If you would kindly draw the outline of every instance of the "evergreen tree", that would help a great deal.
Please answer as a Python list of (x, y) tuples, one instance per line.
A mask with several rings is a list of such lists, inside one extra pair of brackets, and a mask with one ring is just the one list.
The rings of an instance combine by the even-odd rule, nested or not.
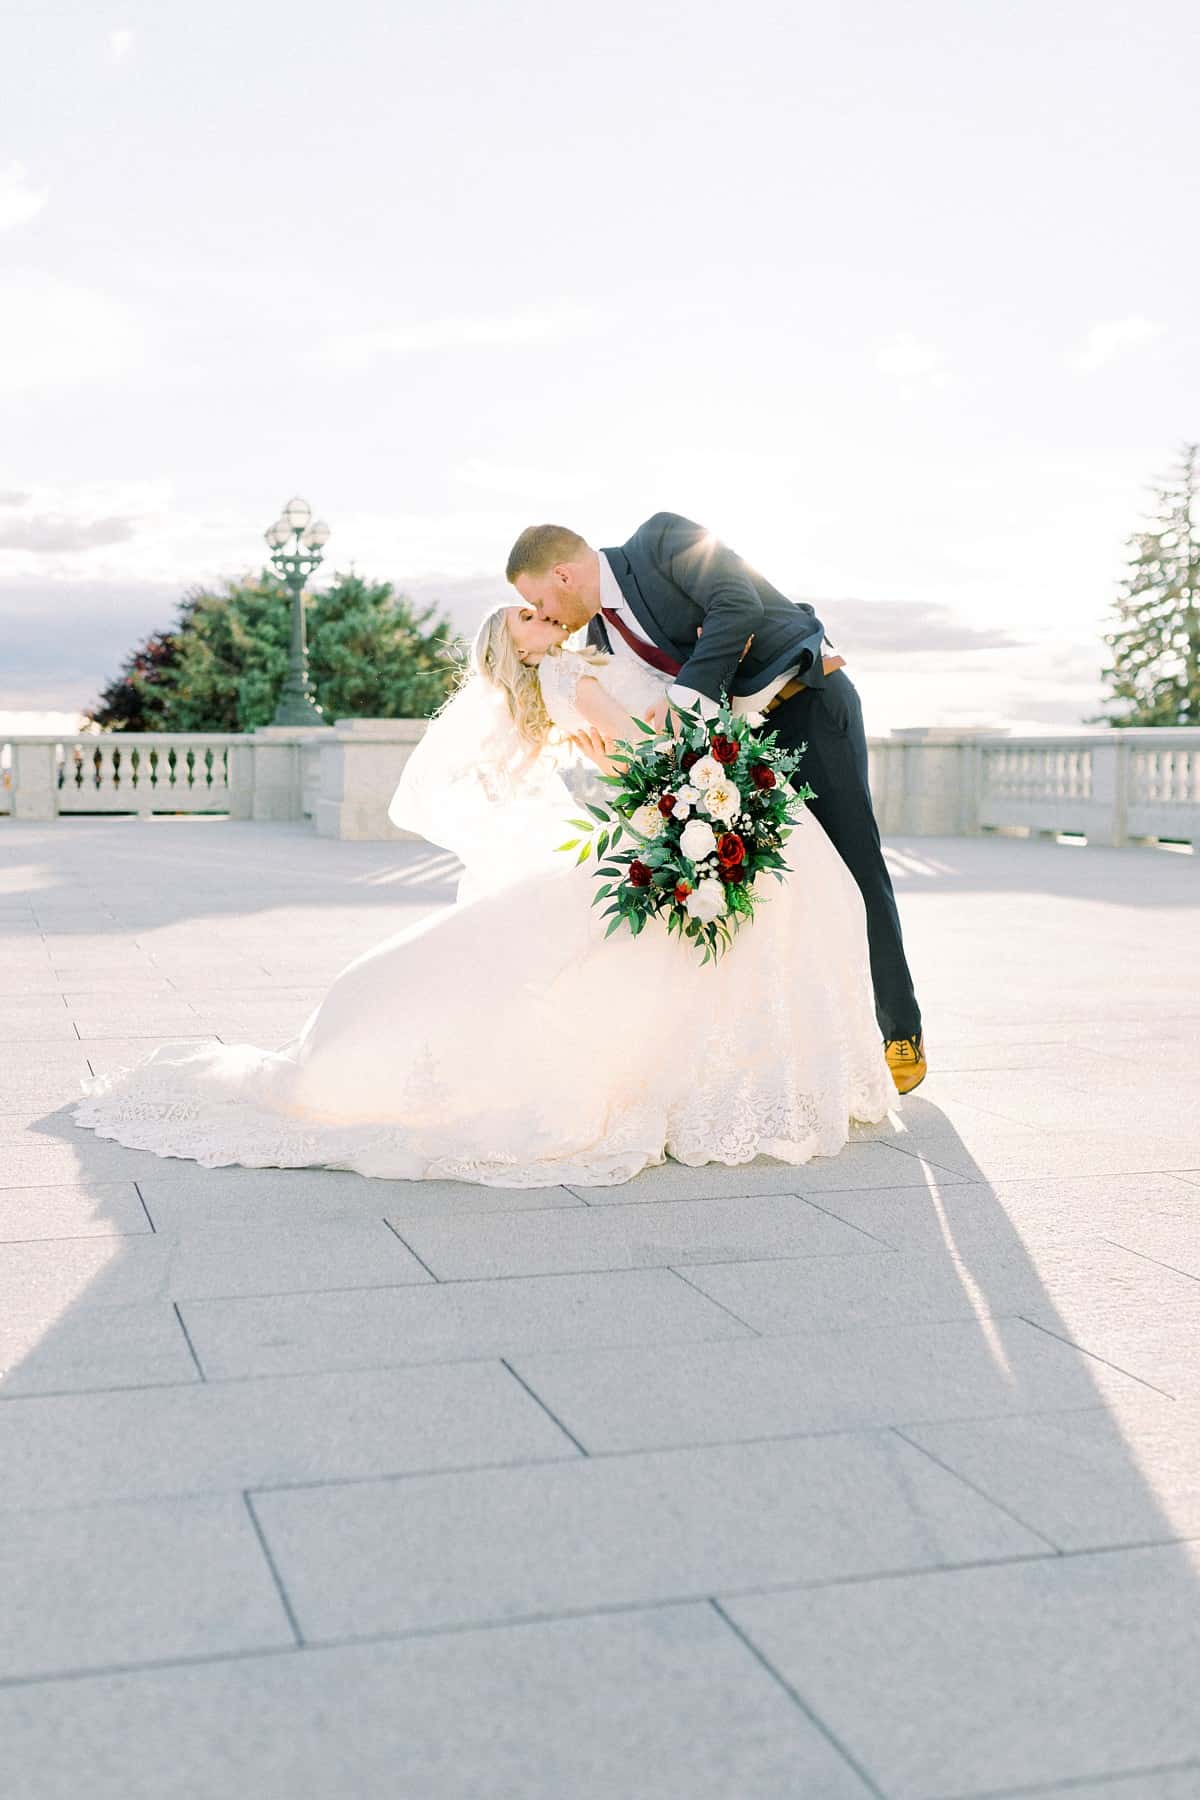
[[(290, 638), (290, 595), (271, 571), (259, 576), (186, 595), (172, 631), (149, 639), (128, 657), (119, 676), (109, 683), (89, 717), (107, 731), (247, 731), (271, 721), (286, 673)], [(306, 597), (311, 679), (325, 717), (425, 717), (439, 707), (453, 681), (456, 637), (449, 620), (432, 607), (417, 608), (389, 584), (343, 573), (324, 593)]]
[(1156, 507), (1148, 528), (1129, 539), (1129, 569), (1116, 602), (1117, 625), (1104, 639), (1111, 652), (1111, 665), (1103, 671), (1116, 709), (1097, 720), (1116, 726), (1200, 726), (1200, 445), (1188, 444), (1182, 447), (1177, 471), (1156, 493)]
[(438, 708), (446, 697), (452, 678), (451, 656), (457, 640), (449, 619), (439, 615), (434, 605), (419, 609), (385, 582), (372, 582), (353, 574), (342, 574), (318, 598), (309, 616), (310, 668), (318, 700), (328, 717), (426, 717)]
[(174, 665), (176, 638), (173, 631), (150, 636), (127, 656), (118, 675), (106, 684), (94, 709), (86, 717), (106, 729), (145, 732), (162, 729), (165, 686), (169, 672)]

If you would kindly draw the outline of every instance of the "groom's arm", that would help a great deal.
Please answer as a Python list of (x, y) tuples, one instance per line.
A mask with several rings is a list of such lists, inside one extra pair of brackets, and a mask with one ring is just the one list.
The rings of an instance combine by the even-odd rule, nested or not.
[[(693, 652), (681, 668), (669, 693), (674, 703), (688, 707), (699, 701), (703, 715), (714, 713), (723, 693), (731, 690), (741, 657), (763, 618), (764, 606), (741, 558), (700, 525), (678, 515), (662, 513), (647, 523), (648, 549), (663, 571), (703, 612), (703, 628)], [(822, 634), (819, 627), (811, 643), (802, 644), (798, 653), (799, 673), (811, 684), (823, 684), (821, 657)]]

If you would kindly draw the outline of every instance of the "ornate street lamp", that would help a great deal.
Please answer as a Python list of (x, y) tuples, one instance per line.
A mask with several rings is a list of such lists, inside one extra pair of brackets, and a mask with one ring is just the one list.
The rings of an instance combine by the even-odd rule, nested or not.
[(309, 684), (303, 592), (306, 581), (322, 562), (322, 550), (331, 532), (323, 521), (312, 522), (311, 508), (305, 500), (297, 497), (289, 501), (278, 519), (264, 535), (271, 552), (270, 560), (291, 593), (291, 638), (288, 670), (272, 725), (292, 727), (330, 724), (315, 703)]

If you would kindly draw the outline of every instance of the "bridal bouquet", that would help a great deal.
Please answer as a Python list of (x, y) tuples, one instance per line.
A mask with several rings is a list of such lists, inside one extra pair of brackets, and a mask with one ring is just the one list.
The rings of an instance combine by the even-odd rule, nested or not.
[(641, 742), (619, 744), (611, 757), (616, 773), (601, 778), (613, 791), (608, 806), (586, 804), (591, 818), (570, 821), (582, 834), (559, 846), (582, 862), (594, 854), (600, 879), (592, 903), (605, 905), (609, 936), (625, 924), (636, 937), (652, 917), (664, 917), (669, 931), (681, 934), (703, 949), (702, 964), (720, 957), (739, 927), (753, 918), (760, 897), (755, 885), (761, 873), (781, 879), (788, 868), (781, 853), (803, 801), (814, 797), (812, 788), (788, 784), (803, 752), (779, 750), (774, 733), (758, 736), (724, 704), (715, 719), (705, 721), (697, 708), (672, 711), (675, 735), (660, 735), (639, 720)]

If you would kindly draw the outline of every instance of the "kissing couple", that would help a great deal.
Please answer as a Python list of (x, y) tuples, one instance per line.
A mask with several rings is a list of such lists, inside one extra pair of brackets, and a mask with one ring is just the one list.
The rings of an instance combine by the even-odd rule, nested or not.
[[(516, 596), (488, 613), (475, 636), (466, 677), (408, 759), (389, 810), (394, 824), (455, 852), (464, 866), (456, 905), (418, 921), (357, 958), (342, 971), (296, 1037), (276, 1051), (245, 1045), (166, 1044), (136, 1067), (87, 1081), (76, 1120), (131, 1147), (217, 1166), (330, 1167), (397, 1179), (451, 1179), (512, 1187), (617, 1184), (660, 1162), (743, 1164), (761, 1155), (796, 1164), (840, 1151), (854, 1122), (876, 1122), (926, 1074), (921, 1023), (870, 796), (860, 701), (811, 606), (789, 600), (702, 527), (673, 513), (655, 513), (620, 547), (597, 551), (572, 529), (533, 525), (516, 539), (505, 571)], [(690, 945), (662, 929), (605, 938), (589, 870), (554, 852), (575, 803), (560, 770), (567, 739), (605, 770), (615, 744), (637, 737), (635, 719), (664, 725), (669, 704), (714, 717), (723, 699), (803, 755), (797, 777), (816, 791), (784, 847), (789, 871), (716, 966), (700, 967)]]

